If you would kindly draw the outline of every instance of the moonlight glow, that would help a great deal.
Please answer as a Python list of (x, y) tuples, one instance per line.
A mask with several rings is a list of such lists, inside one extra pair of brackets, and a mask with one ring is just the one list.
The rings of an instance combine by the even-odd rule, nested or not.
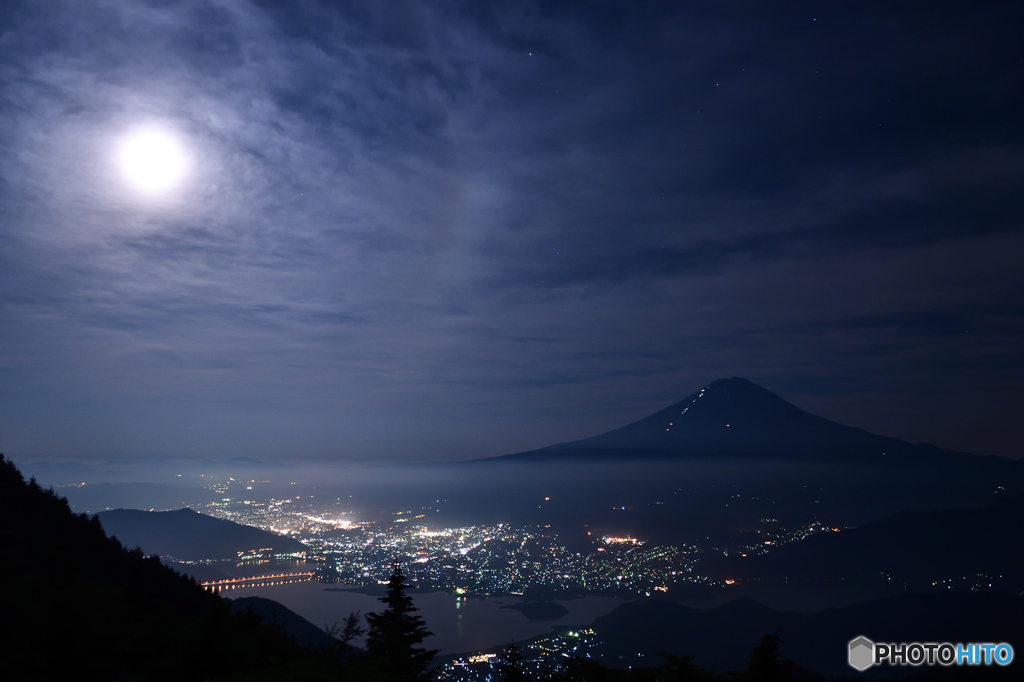
[(124, 139), (119, 150), (119, 164), (126, 179), (139, 190), (150, 195), (157, 195), (172, 189), (182, 181), (187, 167), (187, 157), (181, 145), (173, 135), (163, 131), (148, 129), (134, 132)]

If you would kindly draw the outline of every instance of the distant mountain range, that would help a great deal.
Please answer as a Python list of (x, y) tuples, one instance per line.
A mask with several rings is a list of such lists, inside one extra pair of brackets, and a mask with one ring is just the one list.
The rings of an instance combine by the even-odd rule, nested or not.
[(185, 480), (199, 478), (201, 474), (238, 477), (251, 474), (281, 473), (294, 470), (295, 466), (289, 464), (266, 462), (244, 457), (239, 457), (221, 460), (199, 460), (171, 459), (91, 461), (87, 464), (80, 462), (30, 462), (16, 465), (24, 476), (35, 478), (45, 485), (66, 485), (108, 483), (134, 483), (140, 481), (164, 480), (180, 485)]
[(88, 513), (120, 508), (172, 510), (188, 506), (203, 506), (222, 497), (218, 493), (196, 486), (169, 485), (160, 483), (134, 482), (132, 483), (101, 483), (92, 485), (60, 487), (59, 491), (68, 501), (74, 511)]
[(745, 379), (731, 378), (716, 381), (681, 401), (639, 421), (593, 437), (478, 461), (534, 462), (539, 461), (588, 461), (629, 459), (678, 460), (705, 458), (751, 458), (831, 463), (913, 461), (962, 461), (966, 456), (972, 460), (1009, 461), (1001, 458), (975, 456), (923, 444), (912, 444), (899, 439), (874, 435), (864, 430), (845, 426), (803, 411), (767, 390)]
[(140, 547), (145, 552), (179, 560), (236, 559), (239, 552), (268, 548), (274, 553), (291, 553), (304, 552), (307, 548), (296, 540), (270, 532), (201, 514), (187, 508), (174, 511), (157, 512), (123, 509), (101, 512), (97, 516), (108, 535), (118, 538), (126, 547)]

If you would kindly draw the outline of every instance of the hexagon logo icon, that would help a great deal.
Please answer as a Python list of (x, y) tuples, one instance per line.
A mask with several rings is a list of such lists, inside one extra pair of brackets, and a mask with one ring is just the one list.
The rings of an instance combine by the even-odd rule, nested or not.
[(874, 643), (865, 637), (860, 636), (849, 642), (849, 665), (859, 671), (863, 671), (873, 665), (874, 651)]

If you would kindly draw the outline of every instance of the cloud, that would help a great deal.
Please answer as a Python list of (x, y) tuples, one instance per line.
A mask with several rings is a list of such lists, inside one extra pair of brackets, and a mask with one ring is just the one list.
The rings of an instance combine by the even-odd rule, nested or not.
[[(1006, 2), (960, 9), (742, 5), (666, 8), (593, 4), (265, 3), (190, 0), (165, 3), (7, 3), (0, 18), (0, 283), (0, 394), (17, 415), (0, 422), (14, 454), (164, 454), (186, 447), (204, 456), (228, 451), (287, 457), (417, 458), (496, 454), (582, 435), (612, 419), (639, 416), (719, 376), (744, 375), (809, 396), (892, 395), (876, 412), (850, 411), (867, 427), (905, 400), (904, 386), (934, 393), (951, 362), (969, 377), (976, 361), (958, 354), (947, 330), (966, 320), (1002, 320), (978, 325), (985, 377), (1004, 392), (1021, 379), (1015, 315), (1024, 151), (1017, 121), (1024, 90), (1014, 60), (1019, 11)], [(131, 192), (112, 159), (125, 131), (149, 121), (169, 126), (185, 141), (196, 170), (178, 190), (154, 202)], [(1006, 423), (988, 449), (1008, 453), (1016, 432)], [(906, 431), (928, 435), (919, 415)]]

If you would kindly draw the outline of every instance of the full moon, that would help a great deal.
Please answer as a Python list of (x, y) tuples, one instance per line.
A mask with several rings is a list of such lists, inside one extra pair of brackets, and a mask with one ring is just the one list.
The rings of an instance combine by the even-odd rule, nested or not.
[(183, 180), (188, 163), (187, 156), (180, 142), (170, 133), (155, 129), (143, 129), (129, 134), (121, 143), (118, 159), (122, 172), (129, 183), (145, 194), (155, 196), (171, 190)]

